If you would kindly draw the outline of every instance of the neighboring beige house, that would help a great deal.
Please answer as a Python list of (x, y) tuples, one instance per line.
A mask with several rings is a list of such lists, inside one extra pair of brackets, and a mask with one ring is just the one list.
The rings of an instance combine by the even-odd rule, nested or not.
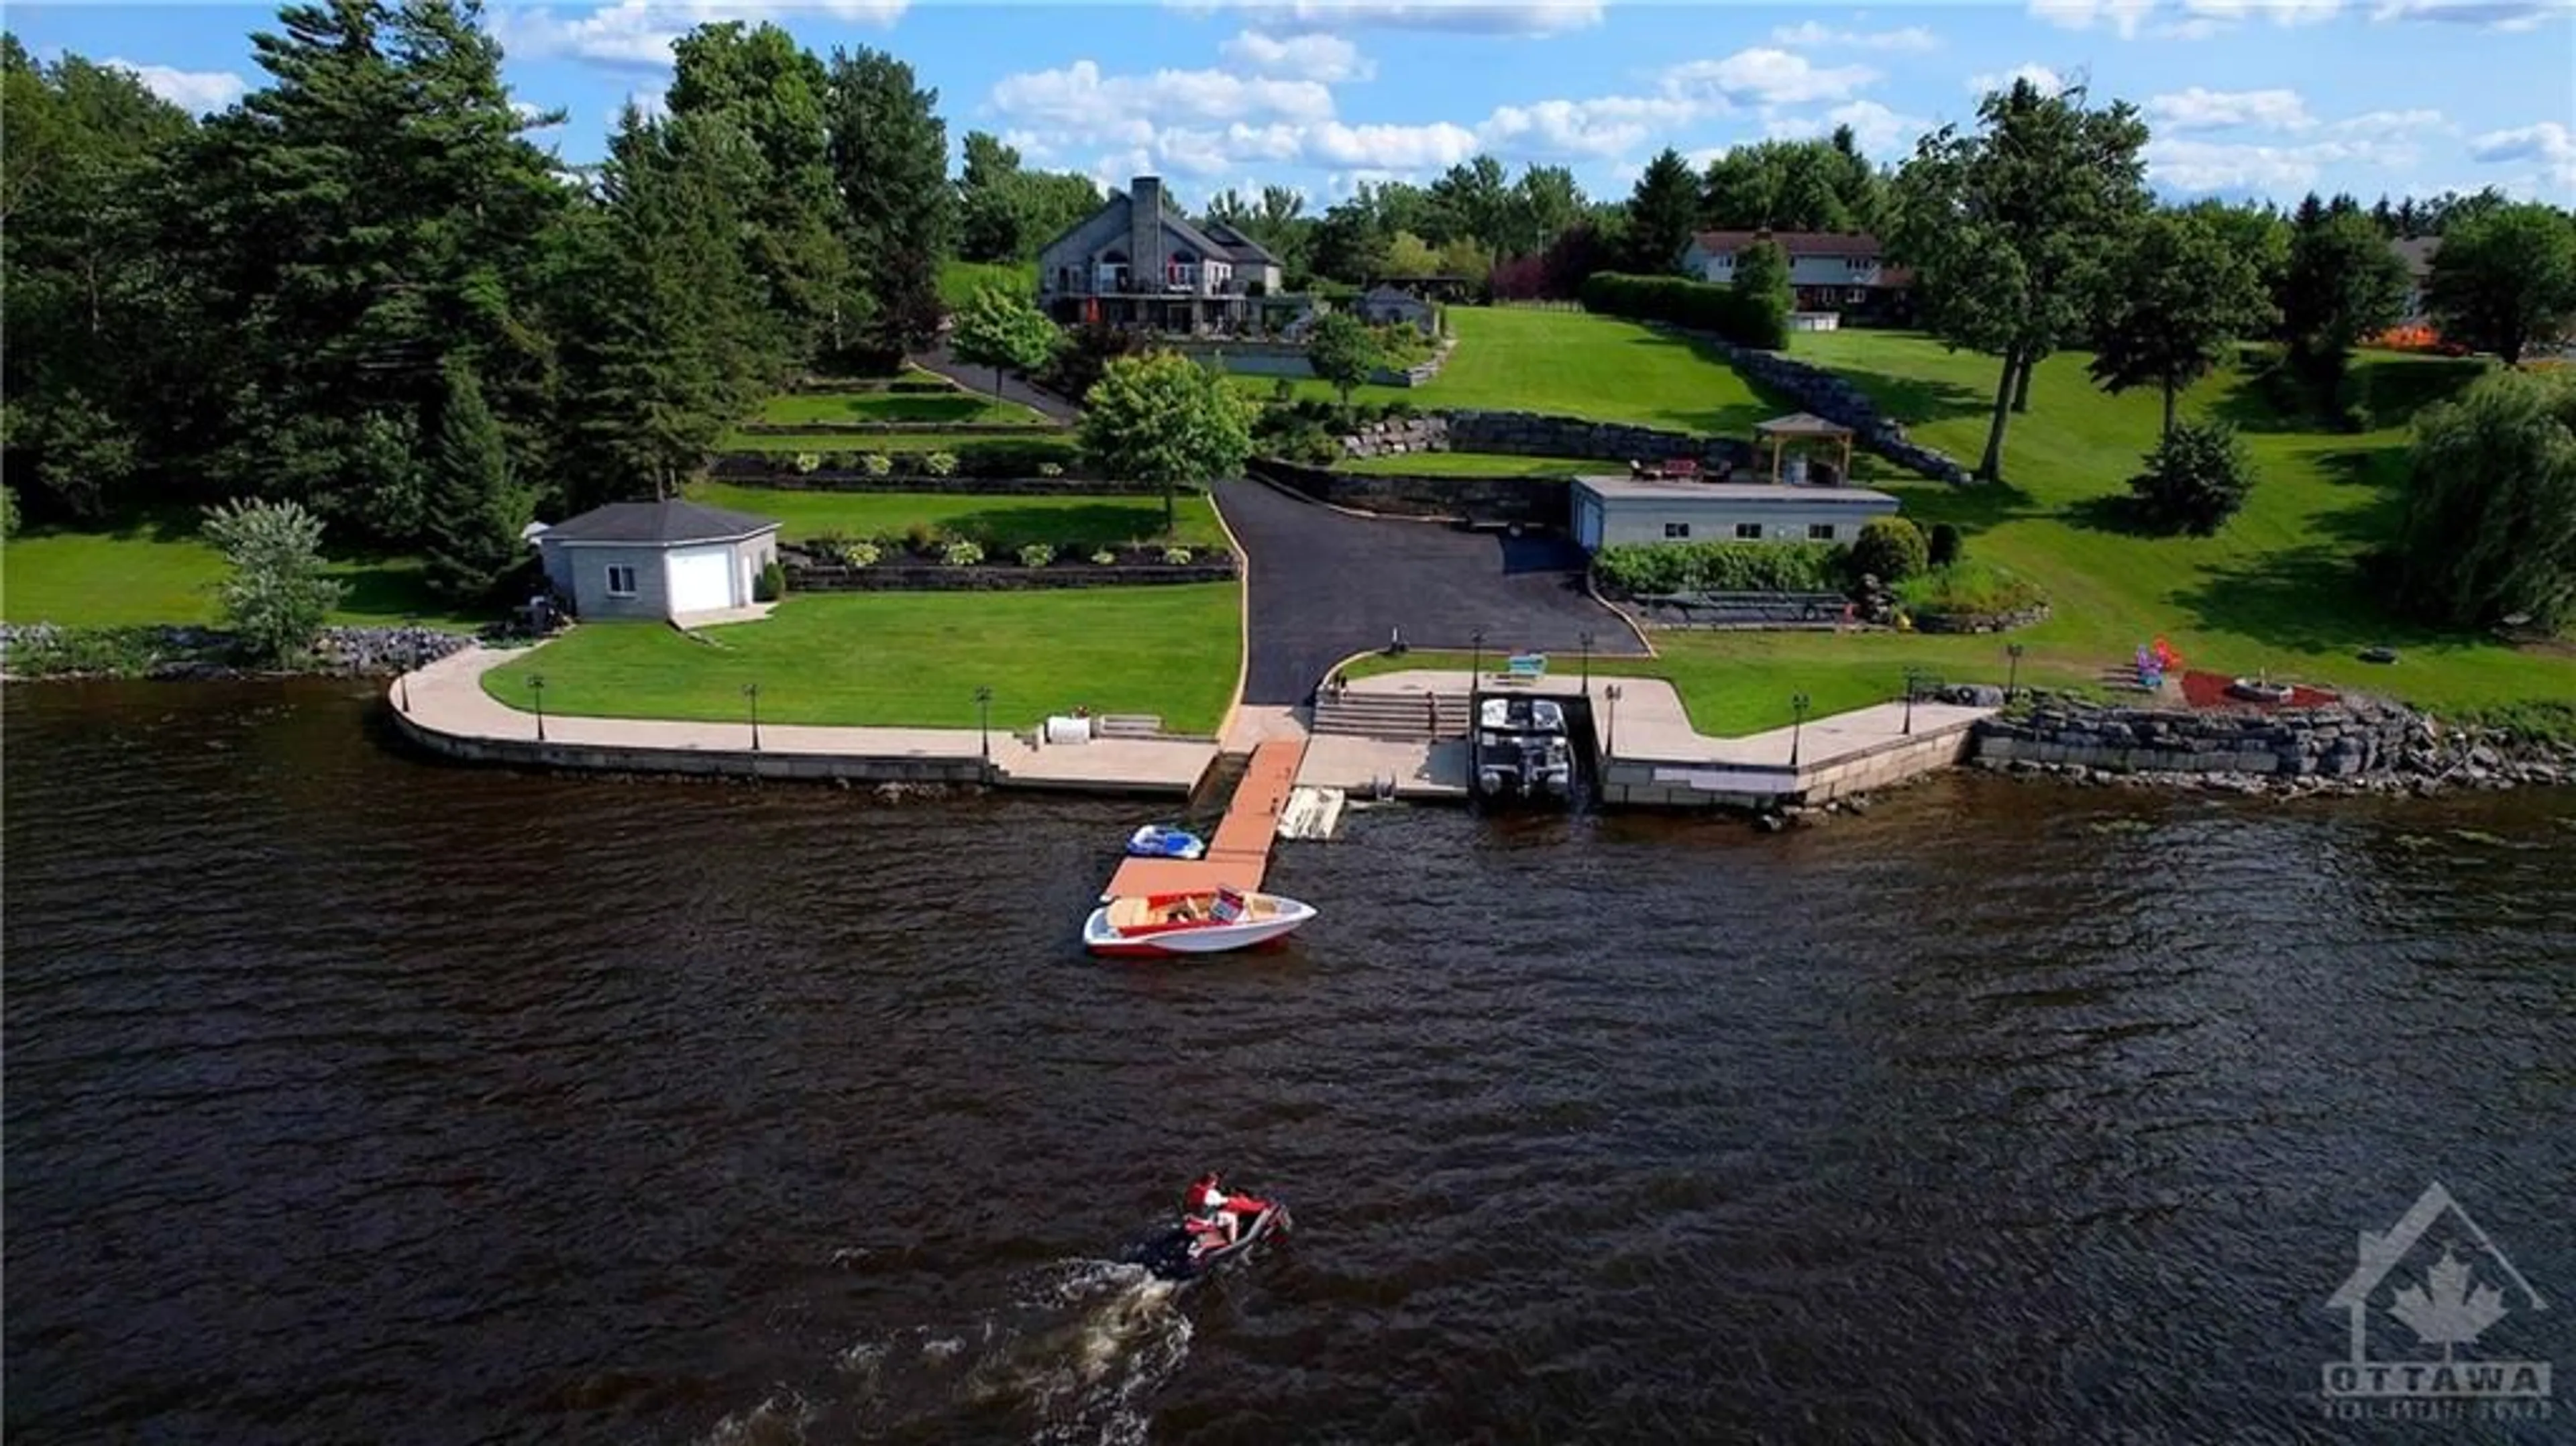
[(1720, 541), (1851, 542), (1870, 518), (1896, 514), (1900, 504), (1894, 496), (1869, 489), (1756, 483), (1705, 483), (1588, 476), (1572, 480), (1573, 538), (1586, 552), (1616, 544)]
[(1680, 268), (1695, 279), (1725, 285), (1734, 279), (1737, 256), (1751, 245), (1766, 241), (1779, 247), (1788, 258), (1795, 310), (1809, 313), (1836, 312), (1859, 321), (1899, 323), (1911, 316), (1911, 271), (1885, 262), (1880, 241), (1866, 234), (1747, 231), (1698, 232), (1683, 250)]
[(2433, 259), (2440, 247), (2440, 237), (2422, 237), (2391, 241), (2391, 248), (2408, 267), (2409, 286), (2401, 325), (2413, 326), (2426, 323), (2429, 319), (2425, 303), (2425, 293), (2431, 275)]
[(582, 619), (670, 619), (743, 607), (753, 602), (759, 573), (777, 557), (779, 521), (675, 500), (611, 503), (545, 528), (534, 534), (548, 581)]
[(1041, 248), (1038, 264), (1039, 305), (1052, 319), (1068, 325), (1093, 323), (1179, 334), (1245, 330), (1262, 314), (1262, 299), (1280, 294), (1282, 275), (1280, 259), (1232, 227), (1219, 224), (1203, 227), (1166, 210), (1160, 179), (1140, 175), (1125, 194), (1113, 193), (1105, 206)]

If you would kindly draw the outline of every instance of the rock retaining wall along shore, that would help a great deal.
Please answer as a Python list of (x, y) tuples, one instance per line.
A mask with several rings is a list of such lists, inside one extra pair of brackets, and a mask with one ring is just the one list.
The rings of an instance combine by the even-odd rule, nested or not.
[(386, 677), (462, 650), (475, 640), (469, 635), (427, 628), (335, 626), (321, 631), (308, 664), (287, 669), (245, 667), (238, 662), (238, 638), (226, 630), (191, 626), (69, 628), (42, 623), (0, 625), (0, 668), (19, 678), (115, 677), (184, 680), (287, 676)]
[(2320, 791), (2424, 792), (2447, 787), (2504, 787), (2519, 783), (2558, 783), (2576, 776), (2576, 749), (2514, 744), (2504, 734), (2451, 726), (2397, 705), (2356, 698), (2318, 708), (2213, 712), (2112, 706), (2046, 697), (2036, 705), (1983, 719), (1977, 726), (1973, 762), (1990, 770), (2198, 785), (2239, 792)]

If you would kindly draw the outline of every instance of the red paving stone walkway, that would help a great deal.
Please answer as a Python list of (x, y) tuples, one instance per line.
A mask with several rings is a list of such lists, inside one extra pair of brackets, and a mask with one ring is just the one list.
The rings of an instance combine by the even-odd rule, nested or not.
[(2189, 706), (2200, 709), (2233, 708), (2267, 711), (2276, 707), (2311, 708), (2339, 702), (2339, 695), (2333, 692), (2294, 684), (2291, 698), (2284, 704), (2264, 703), (2235, 697), (2228, 690), (2234, 679), (2225, 675), (2193, 670), (2184, 672), (2181, 682), (2183, 695)]

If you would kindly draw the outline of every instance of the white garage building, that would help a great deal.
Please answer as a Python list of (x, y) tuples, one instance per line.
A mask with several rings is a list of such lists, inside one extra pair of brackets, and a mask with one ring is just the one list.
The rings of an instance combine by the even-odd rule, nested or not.
[(581, 618), (666, 620), (748, 606), (753, 602), (760, 571), (777, 557), (778, 521), (673, 499), (608, 504), (543, 529), (536, 536), (547, 580)]
[(1708, 483), (1593, 476), (1575, 478), (1572, 484), (1573, 535), (1587, 553), (1612, 544), (1719, 541), (1793, 541), (1852, 542), (1870, 518), (1898, 513), (1897, 497), (1865, 488), (1757, 483)]

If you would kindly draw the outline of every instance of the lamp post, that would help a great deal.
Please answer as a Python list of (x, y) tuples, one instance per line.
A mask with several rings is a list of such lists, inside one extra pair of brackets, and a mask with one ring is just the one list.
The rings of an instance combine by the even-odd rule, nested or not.
[(1583, 693), (1588, 697), (1589, 689), (1589, 652), (1596, 638), (1592, 631), (1586, 630), (1579, 634), (1581, 649), (1581, 677)]
[(1913, 706), (1918, 688), (1919, 675), (1917, 669), (1907, 668), (1905, 675), (1905, 707), (1903, 733), (1910, 737)]
[(1615, 738), (1616, 706), (1622, 695), (1622, 686), (1614, 682), (1607, 686), (1605, 695), (1609, 704), (1608, 725), (1605, 733), (1604, 752), (1605, 760), (1615, 755)]
[(526, 680), (534, 698), (536, 718), (536, 739), (541, 742), (546, 740), (545, 723), (545, 716), (543, 712), (543, 691), (546, 685), (542, 675), (532, 675)]
[(1793, 734), (1789, 765), (1793, 771), (1798, 767), (1801, 752), (1803, 721), (1811, 706), (1810, 696), (1802, 691), (1793, 695), (1791, 702), (1793, 714)]
[(741, 691), (748, 703), (751, 735), (751, 750), (756, 753), (761, 750), (758, 709), (759, 685), (756, 681), (744, 685)]
[(983, 776), (989, 783), (991, 766), (989, 734), (989, 706), (992, 695), (989, 686), (978, 686), (972, 694), (979, 710), (979, 749)]
[(2007, 645), (2007, 652), (2009, 661), (2007, 695), (2008, 700), (2017, 695), (2017, 676), (2018, 666), (2025, 650), (2024, 644), (2017, 642)]
[(406, 616), (404, 621), (406, 661), (405, 668), (398, 680), (398, 687), (401, 711), (407, 715), (411, 709), (408, 693), (408, 678), (410, 672), (416, 670), (418, 663), (418, 619), (414, 616)]
[(1471, 633), (1472, 656), (1470, 685), (1471, 697), (1481, 679), (1481, 651), (1487, 635), (1481, 628)]

